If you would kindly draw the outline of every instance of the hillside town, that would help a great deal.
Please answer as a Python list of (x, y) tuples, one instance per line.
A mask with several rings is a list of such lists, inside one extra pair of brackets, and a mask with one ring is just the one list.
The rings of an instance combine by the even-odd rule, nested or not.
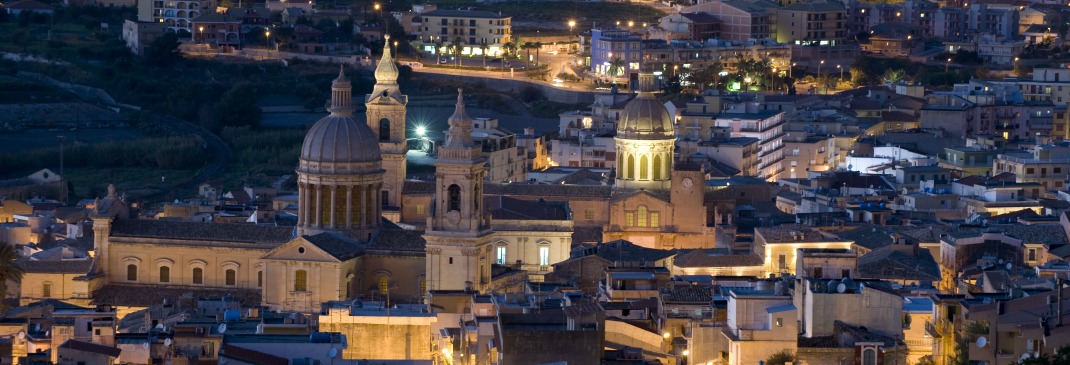
[[(0, 139), (30, 130), (61, 132), (54, 160), (31, 167), (0, 155), (0, 364), (428, 364), (987, 365), (1070, 364), (1070, 6), (1045, 0), (904, 1), (826, 0), (695, 0), (637, 3), (644, 13), (600, 23), (582, 11), (603, 2), (560, 2), (553, 25), (538, 24), (524, 11), (480, 10), (523, 5), (490, 1), (459, 7), (451, 4), (255, 2), (152, 0), (17, 1), (0, 3), (4, 27), (25, 20), (51, 42), (54, 12), (90, 9), (130, 9), (119, 30), (100, 29), (125, 51), (154, 63), (155, 74), (173, 65), (238, 64), (247, 78), (268, 67), (330, 67), (330, 80), (315, 84), (292, 164), (278, 174), (268, 170), (231, 174), (224, 167), (257, 165), (233, 137), (269, 127), (212, 129), (252, 114), (286, 119), (298, 112), (257, 99), (241, 110), (236, 86), (213, 108), (166, 101), (200, 118), (185, 124), (112, 98), (107, 91), (25, 66), (1, 77), (39, 82), (79, 95), (74, 109), (55, 109), (47, 98), (19, 101), (11, 120), (0, 119)], [(100, 158), (77, 133), (132, 129), (193, 134), (197, 165), (180, 184), (151, 168), (152, 188), (113, 175), (78, 178)], [(525, 120), (494, 112), (494, 100), (518, 105)], [(301, 75), (277, 75), (284, 87), (296, 89)], [(420, 91), (408, 86), (420, 78), (441, 81)], [(549, 119), (532, 115), (545, 105), (557, 106)], [(71, 181), (107, 185), (88, 192)]]

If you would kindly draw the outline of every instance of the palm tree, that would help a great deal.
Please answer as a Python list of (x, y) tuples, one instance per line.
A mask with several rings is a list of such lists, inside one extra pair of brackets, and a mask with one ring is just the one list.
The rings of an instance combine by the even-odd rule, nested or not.
[(443, 44), (441, 38), (439, 38), (439, 39), (435, 41), (435, 53), (437, 57), (436, 64), (441, 64), (441, 51)]
[(459, 38), (455, 38), (451, 43), (450, 47), (452, 51), (455, 58), (455, 65), (459, 67), (460, 66), (461, 56), (460, 58), (461, 43)]
[(542, 43), (540, 42), (534, 42), (533, 45), (533, 49), (534, 47), (536, 51), (536, 55), (535, 64), (538, 65), (539, 63), (539, 52), (542, 46)]
[(487, 66), (487, 53), (489, 49), (489, 47), (486, 42), (486, 40), (483, 40), (480, 45), (480, 48), (483, 60), (483, 67), (486, 68)]
[(6, 293), (7, 285), (8, 280), (18, 281), (21, 280), (24, 270), (15, 263), (20, 257), (13, 245), (2, 242), (0, 242), (0, 293)]
[(617, 58), (609, 62), (608, 71), (611, 77), (615, 78), (623, 73), (624, 65), (625, 67), (625, 62), (621, 58)]
[(503, 45), (503, 49), (505, 50), (507, 56), (510, 55), (514, 54), (517, 48), (516, 44), (512, 42), (508, 42)]
[(530, 61), (531, 59), (530, 55), (530, 51), (533, 47), (535, 45), (531, 42), (524, 42), (520, 47), (525, 50), (526, 50), (526, 61)]

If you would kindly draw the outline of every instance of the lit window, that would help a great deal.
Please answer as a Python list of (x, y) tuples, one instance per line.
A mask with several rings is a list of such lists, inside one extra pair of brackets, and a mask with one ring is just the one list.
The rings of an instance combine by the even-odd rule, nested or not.
[(46, 282), (44, 283), (43, 284), (42, 293), (42, 297), (48, 298), (51, 297), (51, 291), (52, 285), (50, 282)]
[(540, 246), (539, 249), (539, 261), (541, 266), (545, 266), (549, 265), (549, 247), (547, 246)]
[(380, 294), (384, 294), (387, 293), (388, 289), (389, 281), (388, 283), (388, 278), (384, 276), (380, 276), (377, 280), (377, 284), (378, 290)]
[(776, 326), (779, 327), (783, 327), (783, 319), (781, 318), (776, 318)]
[(641, 205), (638, 209), (637, 214), (637, 221), (636, 225), (639, 227), (648, 227), (648, 215), (647, 208)]
[(294, 291), (307, 291), (307, 272), (304, 270), (298, 270), (295, 272)]
[(506, 263), (506, 246), (499, 246), (496, 248), (497, 252), (497, 258), (496, 263), (499, 265), (505, 265)]

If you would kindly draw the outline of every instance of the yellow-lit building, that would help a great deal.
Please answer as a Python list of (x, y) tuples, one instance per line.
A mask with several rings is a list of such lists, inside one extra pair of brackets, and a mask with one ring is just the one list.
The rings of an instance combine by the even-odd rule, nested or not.
[(460, 55), (481, 55), (500, 56), (505, 52), (504, 45), (513, 41), (511, 30), (511, 17), (488, 11), (470, 10), (448, 10), (440, 9), (420, 14), (422, 27), (418, 30), (419, 35), (418, 40), (421, 44), (424, 51), (434, 53), (454, 54), (451, 44), (460, 44)]
[(790, 224), (773, 227), (760, 227), (755, 229), (754, 242), (753, 246), (755, 253), (761, 256), (764, 262), (764, 275), (775, 274), (792, 274), (796, 272), (797, 254), (799, 249), (851, 249), (854, 242), (838, 238), (831, 234), (822, 232), (805, 225)]

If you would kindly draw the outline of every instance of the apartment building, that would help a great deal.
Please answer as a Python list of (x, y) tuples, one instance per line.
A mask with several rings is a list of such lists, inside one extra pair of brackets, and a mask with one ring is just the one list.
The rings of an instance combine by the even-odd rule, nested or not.
[(511, 17), (489, 11), (469, 10), (450, 10), (438, 9), (419, 14), (420, 26), (418, 34), (418, 40), (425, 51), (435, 53), (439, 52), (452, 53), (450, 45), (455, 43), (460, 44), (460, 55), (482, 55), (485, 47), (487, 55), (498, 56), (504, 53), (504, 45), (513, 41), (511, 30)]
[(961, 172), (962, 176), (979, 175), (991, 175), (993, 163), (1000, 151), (975, 145), (973, 146), (967, 146), (945, 147), (943, 154), (938, 157), (939, 166), (952, 170)]
[(784, 170), (783, 164), (784, 156), (783, 130), (784, 122), (784, 112), (749, 110), (741, 113), (720, 113), (714, 120), (714, 126), (729, 128), (732, 137), (746, 137), (759, 139), (758, 164), (756, 171), (756, 176), (774, 182)]
[(762, 291), (742, 288), (729, 291), (727, 301), (727, 320), (723, 333), (728, 341), (728, 356), (730, 365), (755, 364), (766, 359), (771, 355), (782, 350), (796, 352), (799, 332), (797, 317), (799, 312), (792, 302), (792, 298), (781, 291)]
[(1032, 79), (1016, 78), (973, 80), (970, 85), (975, 88), (980, 87), (988, 87), (994, 89), (1017, 89), (1021, 94), (1022, 99), (1027, 102), (1047, 102), (1059, 106), (1066, 106), (1070, 101), (1070, 69), (1056, 68), (1038, 68), (1033, 70)]
[(213, 0), (185, 1), (164, 0), (148, 0), (144, 1), (138, 1), (137, 8), (138, 21), (143, 22), (164, 23), (172, 31), (184, 30), (192, 34), (196, 28), (193, 27), (193, 20), (201, 15), (214, 13), (218, 3)]
[(783, 176), (791, 178), (805, 178), (809, 172), (815, 172), (828, 171), (834, 165), (833, 144), (834, 139), (826, 135), (815, 135), (798, 131), (786, 132), (784, 139), (784, 172)]
[(1018, 36), (1019, 20), (1019, 14), (1017, 10), (992, 8), (987, 4), (971, 3), (968, 8), (956, 7), (942, 7), (933, 12), (933, 36), (944, 38), (962, 38), (982, 34), (996, 35), (1005, 39), (1014, 39)]
[(1070, 147), (1063, 145), (1042, 145), (1035, 147), (1031, 153), (1016, 153), (1010, 152), (998, 154), (993, 162), (992, 173), (997, 175), (1003, 173), (1015, 173), (1015, 181), (1019, 183), (1038, 183), (1046, 190), (1063, 190), (1066, 186), (1067, 181), (1070, 177)]
[(814, 44), (819, 45), (835, 45), (846, 39), (846, 10), (842, 3), (832, 0), (816, 0), (808, 2), (801, 2), (780, 8), (777, 13), (776, 38), (778, 42), (808, 45)]
[[(630, 30), (611, 27), (609, 28), (596, 28), (591, 30), (591, 70), (597, 74), (613, 77), (623, 77), (639, 71), (642, 56), (641, 49), (642, 38), (634, 34)], [(624, 63), (620, 74), (610, 75), (611, 63), (619, 59)]]
[(659, 19), (658, 26), (672, 35), (666, 39), (685, 39), (703, 42), (710, 39), (719, 39), (722, 23), (720, 19), (708, 13), (676, 13), (665, 16)]
[(734, 0), (730, 1), (711, 1), (682, 8), (681, 13), (693, 13), (698, 12), (712, 14), (722, 21), (720, 34), (723, 40), (734, 41), (760, 40), (777, 37), (776, 26), (777, 10), (780, 6), (773, 2), (765, 0)]
[(993, 92), (991, 87), (976, 86), (977, 90), (960, 93), (936, 94), (930, 96), (930, 102), (919, 110), (920, 128), (940, 129), (952, 135), (960, 135), (969, 137), (989, 134), (999, 136), (1006, 140), (1021, 139), (1030, 139), (1050, 136), (1054, 128), (1053, 123), (1052, 105), (1048, 102), (1028, 102), (1014, 99), (1014, 95)]
[(966, 316), (968, 323), (980, 324), (970, 327), (972, 334), (978, 338), (969, 345), (969, 362), (995, 364), (1018, 361), (1043, 355), (1053, 356), (1061, 347), (1070, 346), (1070, 315), (1066, 311), (1070, 306), (1070, 288), (1064, 288), (1060, 285), (1056, 289), (1010, 300), (998, 300), (991, 304), (971, 306)]
[(499, 127), (497, 118), (473, 118), (472, 129), (473, 140), (482, 147), (482, 155), (487, 159), (485, 180), (491, 182), (517, 182), (526, 181), (526, 177), (528, 162), (526, 153), (517, 148), (517, 135), (512, 131)]

